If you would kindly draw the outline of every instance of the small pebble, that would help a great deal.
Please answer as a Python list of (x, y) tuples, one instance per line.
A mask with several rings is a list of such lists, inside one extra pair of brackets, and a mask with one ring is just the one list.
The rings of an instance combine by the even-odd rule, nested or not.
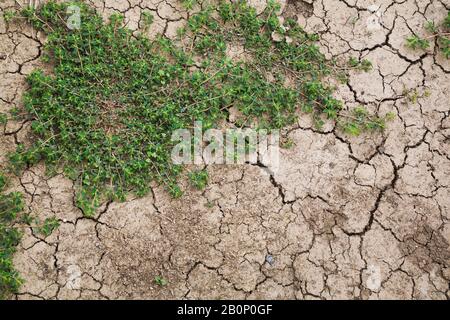
[(273, 256), (271, 255), (267, 255), (266, 258), (266, 262), (270, 264), (271, 265), (273, 265), (274, 261), (275, 263)]

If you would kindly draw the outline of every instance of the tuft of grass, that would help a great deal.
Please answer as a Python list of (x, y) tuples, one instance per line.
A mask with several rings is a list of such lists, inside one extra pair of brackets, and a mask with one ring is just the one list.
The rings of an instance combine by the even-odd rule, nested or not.
[(8, 23), (15, 19), (17, 16), (17, 12), (13, 10), (5, 10), (3, 13), (3, 17), (5, 22)]
[(295, 141), (292, 138), (288, 137), (282, 141), (281, 146), (282, 148), (286, 149), (290, 149), (295, 145)]
[(198, 189), (201, 190), (205, 189), (206, 185), (207, 185), (209, 176), (207, 171), (205, 170), (200, 170), (196, 171), (193, 171), (188, 174), (191, 184)]
[(157, 285), (162, 287), (167, 285), (168, 283), (168, 281), (162, 277), (160, 276), (155, 276), (154, 281)]
[(38, 225), (35, 229), (37, 232), (47, 237), (52, 234), (54, 230), (55, 230), (59, 227), (60, 223), (56, 218), (57, 217), (49, 217), (51, 218), (46, 218), (42, 224)]
[(154, 18), (153, 14), (148, 10), (146, 10), (141, 13), (141, 19), (144, 30), (148, 30), (149, 27), (153, 24)]
[[(54, 70), (52, 75), (36, 68), (27, 78), (29, 88), (23, 98), (26, 111), (33, 119), (31, 125), (36, 140), (31, 147), (20, 146), (9, 157), (12, 167), (17, 171), (43, 160), (49, 168), (63, 167), (66, 175), (74, 179), (79, 187), (76, 196), (76, 204), (88, 216), (92, 216), (102, 200), (123, 200), (129, 191), (144, 196), (149, 190), (149, 182), (154, 181), (165, 186), (174, 198), (184, 194), (176, 182), (183, 168), (171, 163), (172, 131), (182, 128), (192, 128), (194, 121), (202, 121), (204, 129), (215, 128), (225, 119), (231, 106), (237, 108), (241, 116), (235, 123), (259, 129), (279, 129), (295, 123), (301, 110), (309, 112), (318, 125), (330, 121), (351, 123), (351, 119), (343, 109), (342, 102), (333, 97), (333, 88), (327, 85), (323, 79), (334, 74), (334, 62), (327, 61), (316, 44), (319, 38), (317, 34), (308, 34), (293, 19), (287, 19), (282, 26), (276, 14), (280, 9), (280, 5), (270, 0), (263, 14), (257, 16), (255, 9), (241, 1), (233, 3), (223, 1), (211, 7), (204, 2), (202, 11), (190, 15), (185, 28), (179, 33), (181, 42), (159, 37), (153, 41), (141, 36), (134, 37), (124, 25), (124, 16), (113, 14), (107, 24), (94, 10), (83, 2), (75, 2), (80, 8), (81, 27), (71, 31), (66, 25), (68, 3), (49, 1), (37, 9), (26, 7), (19, 14), (36, 28), (47, 34), (45, 53)], [(227, 49), (231, 43), (240, 43), (250, 55), (245, 61), (234, 61), (227, 56)], [(364, 129), (371, 129), (378, 118), (365, 113), (354, 123)], [(275, 32), (292, 41), (273, 42), (271, 35)], [(150, 15), (143, 14), (143, 23), (150, 23)], [(288, 79), (293, 86), (285, 86)]]

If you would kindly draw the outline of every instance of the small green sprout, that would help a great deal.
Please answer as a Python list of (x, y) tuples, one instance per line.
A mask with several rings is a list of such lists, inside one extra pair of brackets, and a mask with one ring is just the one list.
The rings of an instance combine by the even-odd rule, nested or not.
[(434, 21), (427, 21), (425, 24), (425, 28), (428, 32), (433, 34), (438, 33), (438, 29)]
[[(23, 110), (18, 110), (17, 116), (33, 115), (31, 127), (36, 138), (31, 146), (18, 145), (17, 151), (9, 155), (13, 169), (18, 173), (26, 167), (42, 161), (51, 169), (64, 163), (66, 174), (77, 182), (76, 204), (86, 216), (93, 216), (101, 202), (106, 199), (122, 201), (129, 191), (141, 196), (149, 192), (149, 182), (161, 183), (174, 198), (181, 197), (183, 193), (177, 182), (184, 168), (171, 162), (171, 152), (174, 146), (171, 136), (174, 130), (192, 128), (193, 121), (202, 121), (204, 128), (217, 128), (228, 118), (231, 105), (240, 113), (234, 123), (239, 127), (254, 127), (266, 130), (280, 129), (295, 124), (298, 119), (298, 106), (309, 113), (319, 128), (327, 121), (341, 122), (342, 102), (333, 97), (334, 89), (325, 81), (326, 77), (334, 76), (335, 66), (320, 51), (317, 45), (319, 35), (306, 33), (294, 19), (287, 19), (281, 27), (277, 14), (281, 5), (269, 0), (265, 10), (259, 14), (245, 2), (231, 2), (220, 0), (216, 8), (206, 6), (191, 14), (176, 41), (160, 36), (153, 40), (135, 35), (124, 24), (123, 14), (113, 14), (107, 23), (86, 2), (76, 2), (81, 10), (81, 29), (71, 32), (60, 18), (66, 14), (68, 3), (49, 0), (37, 8), (24, 8), (20, 14), (33, 26), (48, 36), (43, 52), (54, 73), (50, 75), (39, 69), (32, 71), (27, 77), (28, 89), (25, 93)], [(237, 42), (242, 42), (249, 57), (248, 64), (229, 58), (225, 49)], [(208, 178), (205, 172), (192, 175), (191, 182), (198, 189), (206, 188)], [(153, 21), (150, 10), (142, 12), (141, 27), (146, 28)], [(293, 41), (274, 42), (271, 35), (276, 31)], [(371, 63), (363, 60), (355, 65), (361, 70), (369, 70)], [(202, 71), (193, 69), (195, 58), (201, 59)], [(293, 79), (293, 87), (285, 86), (288, 77)], [(190, 0), (184, 3), (190, 8), (198, 2)]]
[(17, 11), (13, 10), (5, 10), (3, 14), (4, 19), (6, 23), (8, 23), (12, 21), (13, 19), (17, 17)]
[(349, 62), (348, 62), (350, 66), (354, 68), (358, 66), (359, 65), (359, 61), (358, 59), (354, 57), (350, 57), (349, 60)]
[(155, 276), (154, 281), (158, 286), (162, 287), (167, 285), (168, 283), (168, 281), (164, 278), (161, 276)]
[(348, 62), (348, 63), (350, 67), (358, 70), (367, 72), (371, 71), (373, 67), (371, 61), (367, 59), (359, 60), (351, 56)]
[(53, 233), (53, 231), (59, 227), (60, 223), (55, 216), (50, 218), (46, 218), (41, 226), (40, 225), (37, 229), (38, 232), (46, 237), (47, 237)]
[(372, 62), (366, 59), (363, 59), (361, 62), (361, 69), (366, 72), (370, 72), (368, 71), (372, 70)]
[(283, 147), (281, 148), (287, 149), (291, 149), (294, 145), (295, 143), (293, 139), (289, 137), (287, 137), (287, 138), (283, 140), (281, 146)]
[(414, 36), (411, 36), (406, 39), (406, 43), (407, 47), (408, 47), (415, 50), (418, 49), (426, 50), (427, 49), (430, 47), (430, 42), (426, 39), (420, 38), (420, 37), (416, 35), (412, 35)]

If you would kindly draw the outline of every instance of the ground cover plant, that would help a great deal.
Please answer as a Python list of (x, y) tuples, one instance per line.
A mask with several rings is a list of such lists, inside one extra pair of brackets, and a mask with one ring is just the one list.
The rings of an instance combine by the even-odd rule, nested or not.
[(59, 221), (54, 217), (48, 218), (41, 222), (36, 218), (34, 218), (24, 212), (25, 204), (22, 193), (18, 192), (5, 192), (8, 185), (8, 179), (6, 175), (0, 172), (0, 300), (7, 299), (13, 294), (17, 292), (23, 281), (13, 266), (13, 256), (22, 237), (22, 229), (30, 226), (35, 234), (45, 237), (49, 236), (59, 225)]
[[(318, 35), (305, 33), (295, 21), (288, 19), (282, 24), (276, 14), (280, 6), (272, 1), (260, 16), (244, 2), (220, 2), (204, 8), (190, 17), (186, 26), (178, 31), (178, 39), (173, 41), (161, 36), (153, 41), (139, 35), (135, 36), (124, 25), (124, 16), (114, 14), (106, 24), (94, 10), (84, 3), (75, 3), (80, 9), (80, 28), (67, 28), (67, 8), (71, 3), (58, 4), (51, 1), (38, 8), (24, 8), (17, 14), (8, 13), (8, 19), (25, 20), (48, 35), (45, 47), (45, 60), (54, 68), (51, 74), (36, 69), (27, 78), (29, 88), (24, 96), (24, 106), (31, 120), (36, 142), (29, 148), (21, 146), (9, 156), (13, 167), (17, 171), (43, 160), (49, 169), (62, 168), (67, 176), (78, 182), (77, 206), (87, 215), (93, 215), (100, 202), (106, 199), (123, 199), (128, 192), (132, 191), (139, 195), (147, 194), (151, 180), (164, 184), (173, 196), (181, 196), (182, 192), (176, 181), (182, 168), (171, 163), (170, 154), (173, 144), (171, 133), (178, 128), (192, 128), (194, 121), (202, 121), (204, 129), (219, 127), (222, 120), (227, 119), (229, 108), (235, 107), (240, 113), (235, 126), (274, 129), (294, 124), (301, 111), (310, 113), (319, 128), (327, 119), (336, 122), (338, 129), (356, 135), (365, 130), (383, 129), (386, 119), (371, 115), (362, 107), (349, 111), (344, 110), (342, 103), (332, 97), (333, 89), (325, 84), (324, 77), (332, 76), (337, 68), (335, 62), (326, 60), (316, 45)], [(245, 59), (238, 61), (227, 56), (227, 49), (236, 43), (246, 50)], [(204, 173), (192, 173), (190, 178), (196, 188), (204, 188), (208, 176)], [(352, 61), (351, 66), (364, 70), (370, 70), (369, 61)], [(152, 14), (146, 13), (143, 20), (144, 29), (153, 23)]]
[(21, 232), (15, 225), (19, 218), (19, 215), (22, 211), (24, 207), (24, 203), (21, 194), (16, 192), (7, 193), (3, 191), (6, 188), (7, 182), (6, 176), (0, 173), (0, 300), (8, 298), (11, 294), (16, 293), (22, 281), (17, 271), (14, 269), (12, 259), (21, 238)]
[(450, 59), (450, 10), (443, 22), (437, 24), (433, 21), (428, 21), (423, 28), (430, 34), (424, 38), (414, 34), (406, 39), (406, 45), (412, 49), (416, 50), (419, 49), (425, 50), (429, 48), (431, 41), (436, 41), (438, 47), (440, 51), (445, 57), (445, 58)]

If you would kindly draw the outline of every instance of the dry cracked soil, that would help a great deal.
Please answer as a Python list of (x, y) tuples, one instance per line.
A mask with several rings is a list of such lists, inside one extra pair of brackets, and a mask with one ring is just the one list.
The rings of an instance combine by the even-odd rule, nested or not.
[[(352, 71), (348, 83), (339, 85), (335, 95), (350, 106), (363, 104), (372, 110), (394, 112), (396, 116), (383, 133), (348, 137), (328, 123), (322, 131), (316, 130), (308, 116), (301, 116), (297, 125), (286, 132), (294, 146), (281, 151), (280, 169), (272, 174), (263, 165), (208, 166), (210, 181), (204, 192), (187, 187), (182, 199), (172, 199), (163, 188), (155, 186), (150, 194), (142, 198), (129, 198), (123, 203), (104, 203), (94, 218), (86, 218), (74, 204), (74, 183), (62, 175), (47, 178), (43, 165), (33, 166), (16, 179), (10, 189), (24, 193), (28, 211), (41, 219), (56, 216), (61, 224), (50, 236), (45, 237), (24, 226), (24, 236), (14, 259), (15, 266), (25, 281), (15, 299), (212, 299), (449, 299), (450, 261), (450, 60), (446, 60), (433, 45), (427, 51), (405, 48), (405, 38), (413, 33), (424, 34), (423, 25), (428, 20), (442, 21), (450, 8), (449, 0), (290, 0), (282, 2), (283, 16), (295, 17), (306, 30), (321, 34), (320, 48), (327, 57), (345, 61), (352, 57), (369, 59), (374, 65), (371, 72)], [(41, 64), (44, 37), (33, 29), (13, 24), (7, 25), (0, 14), (0, 113), (20, 105), (26, 75)], [(152, 37), (159, 33), (173, 38), (189, 15), (179, 2), (171, 0), (90, 0), (91, 4), (106, 18), (113, 12), (123, 12), (129, 29), (138, 30), (141, 10), (151, 10), (155, 18), (147, 36)], [(0, 136), (0, 165), (6, 165), (6, 153), (14, 150), (18, 143), (30, 143), (29, 122), (11, 121)], [(17, 0), (0, 0), (0, 10), (17, 7)], [(251, 0), (251, 4), (261, 11), (266, 5), (264, 0)], [(167, 285), (159, 286), (153, 281), (157, 275), (167, 279)], [(407, 98), (406, 92), (418, 92), (417, 102)]]

